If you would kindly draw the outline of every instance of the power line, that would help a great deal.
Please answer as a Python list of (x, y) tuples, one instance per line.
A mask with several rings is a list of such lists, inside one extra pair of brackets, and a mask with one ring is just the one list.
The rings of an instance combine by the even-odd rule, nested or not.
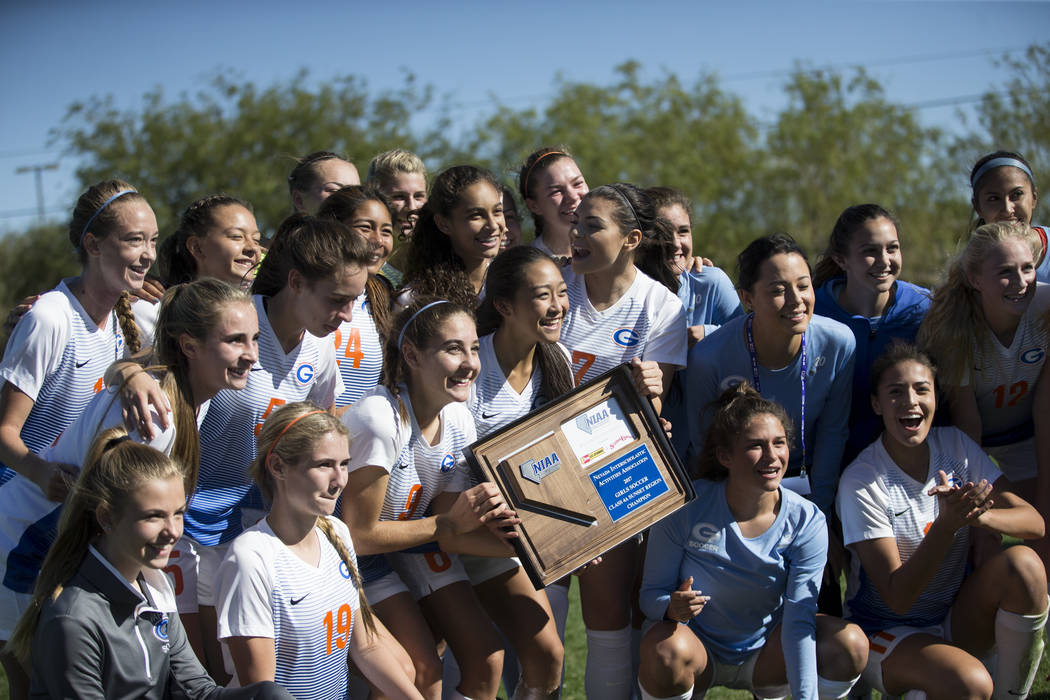
[(28, 157), (56, 157), (62, 155), (61, 151), (34, 149), (26, 149), (22, 150), (18, 150), (0, 151), (0, 159), (4, 159)]

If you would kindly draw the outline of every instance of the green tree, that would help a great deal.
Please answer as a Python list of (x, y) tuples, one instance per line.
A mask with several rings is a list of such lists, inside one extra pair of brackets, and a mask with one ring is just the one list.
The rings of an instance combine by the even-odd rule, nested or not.
[[(1001, 87), (984, 93), (976, 110), (976, 126), (971, 126), (968, 132), (956, 140), (953, 151), (962, 182), (978, 158), (997, 149), (1019, 152), (1029, 161), (1037, 178), (1037, 187), (1041, 176), (1044, 180), (1050, 172), (1050, 46), (1030, 46), (1021, 58), (1006, 56), (996, 62), (999, 66), (1007, 69), (1010, 76)], [(1046, 221), (1045, 212), (1040, 221)]]
[(123, 177), (140, 189), (156, 210), (162, 234), (170, 232), (182, 209), (200, 196), (220, 192), (241, 196), (253, 203), (261, 228), (270, 232), (292, 210), (286, 180), (296, 158), (316, 150), (332, 150), (347, 155), (364, 176), (368, 162), (377, 152), (398, 146), (416, 149), (426, 159), (446, 143), (440, 134), (418, 136), (410, 124), (415, 114), (434, 105), (431, 88), (418, 85), (409, 73), (400, 89), (371, 95), (363, 78), (346, 76), (311, 86), (306, 70), (291, 79), (264, 87), (219, 75), (195, 95), (184, 94), (169, 102), (159, 86), (145, 95), (138, 109), (120, 110), (111, 95), (72, 104), (53, 138), (66, 143), (70, 152), (83, 158), (77, 176), (84, 185), (113, 176)]
[(901, 222), (907, 279), (932, 283), (966, 217), (945, 175), (946, 141), (940, 130), (922, 126), (913, 110), (886, 101), (882, 86), (862, 69), (848, 77), (836, 72), (796, 70), (785, 86), (789, 102), (765, 136), (766, 157), (760, 179), (761, 202), (755, 209), (764, 230), (781, 230), (793, 233), (814, 256), (822, 251), (835, 220), (844, 208), (854, 204), (874, 201), (896, 212)]
[(465, 152), (478, 154), (490, 167), (514, 180), (513, 170), (539, 145), (563, 143), (571, 149), (591, 186), (623, 180), (643, 186), (664, 185), (680, 188), (696, 200), (695, 231), (699, 251), (720, 250), (733, 248), (748, 232), (748, 224), (739, 217), (740, 207), (745, 206), (748, 174), (761, 157), (756, 148), (757, 127), (738, 97), (722, 91), (715, 76), (704, 75), (687, 87), (671, 72), (650, 81), (643, 81), (640, 64), (633, 61), (617, 66), (615, 81), (608, 86), (566, 81), (561, 75), (555, 79), (555, 94), (543, 109), (516, 110), (498, 103), (492, 115), (480, 124), (475, 135), (465, 143)]
[(0, 239), (0, 313), (6, 316), (8, 309), (27, 296), (40, 293), (53, 287), (60, 279), (78, 274), (80, 267), (69, 240), (68, 229), (61, 225), (45, 225), (32, 228), (22, 233), (8, 235)]

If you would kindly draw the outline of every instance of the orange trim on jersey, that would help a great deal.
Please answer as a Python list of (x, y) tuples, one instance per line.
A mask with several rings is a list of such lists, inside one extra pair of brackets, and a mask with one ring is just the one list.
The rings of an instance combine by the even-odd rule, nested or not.
[(1032, 228), (1040, 238), (1042, 246), (1042, 251), (1036, 264), (1037, 267), (1041, 265), (1046, 256), (1048, 247), (1048, 237), (1045, 228), (1034, 226)]

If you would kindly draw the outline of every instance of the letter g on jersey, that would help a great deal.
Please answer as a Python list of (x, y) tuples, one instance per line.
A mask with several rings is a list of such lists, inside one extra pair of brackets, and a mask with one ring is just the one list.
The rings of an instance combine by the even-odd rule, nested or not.
[(632, 328), (622, 327), (613, 332), (612, 337), (615, 343), (623, 347), (633, 347), (639, 344), (641, 339), (639, 333)]
[(308, 364), (302, 364), (296, 368), (295, 375), (297, 382), (302, 385), (308, 384), (314, 378), (314, 369), (312, 365)]
[(1021, 361), (1026, 364), (1030, 364), (1030, 365), (1039, 363), (1045, 357), (1045, 351), (1039, 347), (1035, 347), (1024, 351), (1021, 355)]

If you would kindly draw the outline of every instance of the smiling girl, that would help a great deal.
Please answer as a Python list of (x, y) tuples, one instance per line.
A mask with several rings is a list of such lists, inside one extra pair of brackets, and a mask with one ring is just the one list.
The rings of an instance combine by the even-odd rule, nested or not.
[(416, 296), (440, 296), (473, 308), (483, 287), (489, 263), (497, 255), (505, 226), (500, 185), (491, 173), (475, 166), (463, 165), (449, 168), (438, 175), (433, 184), (430, 196), (420, 214), (406, 258), (404, 285)]
[(570, 254), (570, 231), (573, 225), (573, 214), (589, 188), (576, 162), (564, 146), (543, 147), (531, 153), (519, 170), (519, 191), (534, 220), (535, 238), (532, 244), (553, 257), (568, 258)]
[(827, 556), (828, 539), (825, 519), (815, 505), (781, 485), (789, 463), (792, 424), (783, 408), (743, 383), (721, 393), (699, 462), (700, 478), (695, 482), (696, 500), (651, 528), (639, 603), (651, 623), (642, 644), (640, 683), (643, 699), (666, 698), (685, 700), (716, 685), (747, 689), (757, 697), (831, 698), (846, 698), (864, 666), (868, 646), (860, 628), (835, 617), (817, 614), (817, 592)]
[(946, 282), (938, 288), (919, 335), (920, 342), (937, 362), (954, 424), (988, 451), (1004, 474), (1016, 485), (1018, 494), (1037, 505), (1036, 476), (1042, 471), (1050, 471), (1050, 464), (1037, 460), (1035, 435), (1050, 430), (1050, 415), (1034, 410), (1038, 393), (1047, 389), (1045, 355), (1050, 339), (1050, 286), (1036, 284), (1035, 263), (1040, 241), (1026, 225), (993, 222), (977, 228), (958, 257), (950, 263)]
[[(127, 291), (140, 289), (154, 257), (158, 234), (156, 219), (145, 199), (124, 181), (110, 180), (93, 185), (78, 199), (69, 227), (69, 238), (81, 262), (81, 276), (61, 281), (53, 291), (43, 295), (18, 322), (9, 341), (0, 370), (3, 381), (0, 406), (0, 491), (18, 474), (31, 483), (44, 499), (61, 504), (77, 471), (75, 467), (39, 456), (83, 411), (93, 395), (102, 388), (105, 369), (128, 352), (137, 352), (140, 345)], [(31, 593), (32, 578), (20, 583), (7, 579), (2, 590), (24, 595)], [(18, 667), (11, 665), (7, 676), (14, 691), (20, 675)], [(12, 619), (0, 623), (0, 640), (10, 638)], [(0, 657), (8, 667), (6, 654)]]
[(899, 279), (903, 258), (896, 219), (889, 211), (876, 204), (862, 204), (846, 208), (836, 221), (826, 249), (814, 271), (816, 294), (815, 313), (843, 323), (853, 331), (856, 348), (849, 436), (842, 464), (847, 464), (878, 435), (881, 425), (870, 406), (870, 370), (873, 362), (889, 344), (896, 342), (913, 342), (930, 303), (930, 291)]
[[(1011, 485), (976, 443), (955, 427), (931, 428), (936, 404), (935, 373), (930, 359), (909, 345), (892, 346), (873, 368), (871, 401), (886, 430), (844, 471), (836, 502), (846, 544), (854, 555), (846, 596), (847, 617), (860, 625), (871, 640), (865, 680), (881, 692), (899, 695), (916, 688), (931, 698), (993, 697), (999, 698), (1027, 696), (1039, 663), (1047, 614), (1047, 579), (1039, 558), (1028, 546), (1010, 546), (968, 572), (967, 555), (972, 526), (1023, 539), (1042, 538), (1045, 526), (1036, 510), (1013, 492)], [(991, 678), (980, 660), (993, 650), (998, 653)]]
[(388, 698), (422, 698), (397, 662), (407, 655), (374, 618), (362, 592), (353, 545), (345, 525), (332, 514), (346, 481), (349, 452), (346, 428), (333, 416), (309, 402), (284, 405), (269, 417), (260, 431), (258, 456), (251, 466), (252, 476), (270, 505), (268, 515), (235, 539), (219, 570), (219, 633), (235, 671), (237, 685), (260, 680), (275, 680), (297, 697), (321, 700), (348, 698), (348, 659)]
[(364, 291), (354, 302), (354, 314), (350, 321), (342, 323), (333, 336), (337, 360), (346, 390), (336, 398), (336, 408), (349, 406), (375, 387), (379, 380), (382, 367), (383, 344), (390, 322), (390, 308), (391, 302), (389, 286), (378, 276), (393, 248), (393, 215), (386, 199), (373, 185), (345, 187), (326, 199), (318, 217), (338, 220), (372, 246), (372, 257), (368, 265), (368, 278)]
[[(175, 457), (187, 470), (187, 491), (193, 492), (199, 463), (198, 426), (212, 397), (222, 389), (244, 389), (250, 366), (256, 361), (257, 320), (247, 294), (215, 279), (206, 279), (169, 289), (162, 305), (154, 353), (157, 365), (148, 369), (162, 387), (173, 409), (173, 421), (167, 431), (160, 426), (160, 417), (153, 415), (155, 437), (151, 440), (135, 432), (130, 437)], [(0, 539), (0, 574), (4, 582), (2, 618), (13, 624), (27, 607), (30, 591), (53, 538), (63, 507), (48, 500), (31, 482), (18, 475), (0, 491), (0, 507), (6, 516)], [(73, 465), (77, 468), (84, 464), (91, 444), (101, 431), (123, 424), (116, 387), (96, 394), (81, 415), (41, 454), (42, 458)], [(203, 649), (197, 620), (197, 557), (195, 543), (183, 539), (179, 544), (168, 570), (172, 576), (179, 612), (185, 615), (188, 638), (195, 650)]]
[[(259, 360), (251, 368), (244, 391), (221, 391), (216, 395), (201, 426), (201, 468), (197, 490), (186, 514), (187, 533), (202, 546), (198, 594), (206, 643), (214, 639), (213, 617), (214, 595), (211, 586), (227, 543), (261, 516), (262, 502), (246, 470), (256, 455), (256, 437), (264, 420), (278, 407), (288, 402), (308, 400), (329, 408), (344, 390), (335, 359), (333, 343), (326, 337), (351, 318), (353, 304), (364, 288), (371, 251), (366, 243), (338, 222), (294, 214), (282, 223), (252, 285), (253, 303), (259, 319)], [(208, 670), (222, 674), (217, 645), (209, 647)]]
[[(687, 342), (684, 309), (675, 294), (678, 280), (669, 263), (674, 246), (669, 224), (656, 218), (652, 203), (637, 187), (619, 182), (589, 191), (576, 210), (571, 239), (572, 267), (565, 275), (570, 308), (563, 324), (561, 341), (570, 352), (577, 386), (624, 362), (630, 362), (640, 391), (651, 399), (658, 412), (675, 370), (685, 365)], [(588, 637), (587, 692), (592, 697), (627, 697), (631, 691), (631, 592), (637, 566), (637, 546), (632, 540), (603, 555), (602, 563), (579, 572), (582, 609)], [(552, 598), (566, 595), (552, 587)]]
[(511, 549), (483, 528), (475, 507), (490, 521), (512, 524), (518, 521), (504, 506), (491, 482), (471, 488), (460, 450), (476, 440), (474, 421), (465, 405), (479, 370), (478, 341), (472, 312), (444, 299), (417, 299), (398, 316), (387, 342), (382, 384), (355, 404), (342, 417), (350, 432), (351, 458), (349, 479), (342, 503), (342, 513), (359, 554), (388, 556), (360, 558), (365, 590), (378, 615), (407, 650), (415, 666), (415, 684), (429, 699), (441, 696), (441, 668), (430, 627), (445, 638), (459, 663), (462, 681), (450, 697), (493, 698), (498, 690), (503, 651), (497, 634), (477, 600), (455, 551), (509, 557)]
[(808, 259), (795, 240), (784, 234), (774, 234), (754, 240), (738, 256), (738, 289), (750, 315), (733, 319), (690, 350), (686, 399), (690, 421), (691, 455), (703, 452), (703, 438), (713, 417), (708, 405), (727, 387), (745, 380), (765, 397), (778, 402), (799, 427), (798, 447), (792, 454), (788, 475), (802, 477), (787, 482), (788, 487), (812, 494), (812, 499), (830, 519), (848, 428), (855, 341), (849, 329), (836, 321), (813, 315), (815, 294)]
[(980, 158), (971, 170), (970, 179), (972, 190), (971, 202), (979, 226), (985, 223), (1010, 222), (1031, 226), (1041, 242), (1041, 249), (1036, 258), (1038, 281), (1050, 284), (1050, 258), (1047, 254), (1048, 240), (1046, 227), (1032, 225), (1032, 218), (1038, 199), (1038, 192), (1031, 167), (1020, 154), (1006, 151), (997, 151)]
[(121, 427), (102, 433), (92, 447), (63, 514), (55, 543), (43, 565), (31, 608), (20, 621), (10, 646), (23, 664), (32, 667), (33, 697), (66, 698), (167, 698), (174, 691), (185, 698), (290, 698), (288, 694), (271, 682), (237, 690), (220, 689), (208, 676), (190, 648), (175, 605), (173, 592), (163, 572), (182, 532), (186, 498), (184, 470), (157, 450), (128, 440)]
[[(469, 405), (480, 438), (572, 390), (572, 380), (568, 354), (558, 342), (569, 306), (567, 289), (559, 269), (549, 255), (532, 246), (519, 246), (500, 254), (492, 263), (486, 287), (486, 296), (478, 311), (479, 347), (481, 374), (471, 387)], [(511, 643), (521, 667), (521, 678), (504, 676), (504, 684), (515, 698), (543, 698), (555, 696), (561, 681), (563, 649), (546, 594), (536, 590), (516, 559), (466, 556), (460, 557), (485, 609)], [(568, 610), (559, 617), (563, 623)]]

